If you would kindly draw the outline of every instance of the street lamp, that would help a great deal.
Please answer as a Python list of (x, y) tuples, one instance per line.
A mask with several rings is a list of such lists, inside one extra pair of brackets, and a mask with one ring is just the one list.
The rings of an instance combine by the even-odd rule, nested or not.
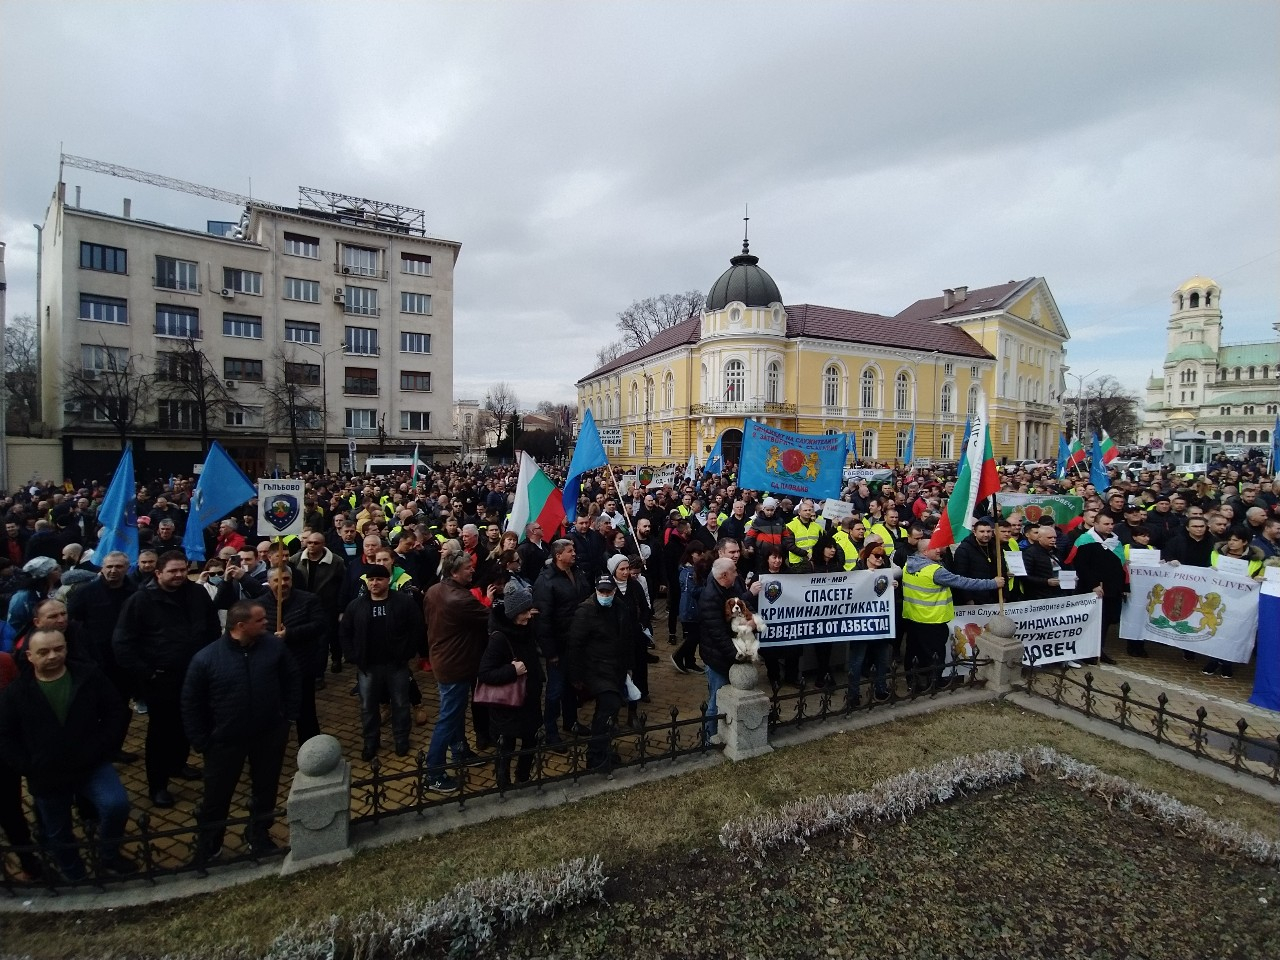
[[(1087, 399), (1083, 397), (1083, 382), (1100, 371), (1097, 369), (1083, 376), (1067, 372), (1065, 376), (1077, 380), (1078, 387), (1077, 392), (1077, 429), (1076, 433), (1077, 437), (1083, 437), (1085, 429), (1087, 429)], [(1082, 403), (1084, 405), (1082, 413)]]
[[(327, 391), (327, 357), (345, 349), (345, 344), (326, 351), (322, 351), (315, 347), (302, 342), (295, 341), (295, 345), (321, 357), (322, 420), (322, 464), (324, 473), (328, 472), (327, 456), (328, 442)], [(354, 471), (354, 463), (352, 467)]]

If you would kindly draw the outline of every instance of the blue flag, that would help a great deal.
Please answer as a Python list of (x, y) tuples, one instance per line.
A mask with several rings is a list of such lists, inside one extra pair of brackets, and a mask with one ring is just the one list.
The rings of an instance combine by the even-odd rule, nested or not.
[(255, 486), (215, 439), (209, 450), (195, 491), (192, 496), (182, 547), (190, 560), (201, 561), (205, 560), (204, 527), (226, 517), (229, 511), (256, 496), (257, 491)]
[(127, 555), (131, 566), (137, 563), (139, 551), (139, 543), (136, 513), (136, 487), (131, 443), (126, 443), (124, 452), (114, 474), (99, 511), (98, 520), (103, 529), (95, 555), (99, 563), (109, 552), (122, 552)]
[(904, 465), (909, 467), (912, 463), (914, 459), (915, 425), (913, 424), (908, 435), (904, 451), (903, 461)]
[(724, 468), (722, 446), (723, 433), (717, 436), (717, 437), (703, 470), (703, 475), (714, 474), (718, 475), (724, 473)]
[(968, 450), (969, 441), (972, 428), (972, 416), (966, 418), (966, 423), (964, 429), (963, 440), (959, 449), (962, 451)]
[(843, 473), (847, 452), (847, 440), (845, 434), (809, 435), (788, 432), (748, 419), (744, 422), (742, 450), (738, 478), (738, 487), (815, 498), (838, 498), (843, 484)]
[(563, 502), (566, 518), (570, 524), (577, 515), (582, 475), (588, 471), (607, 465), (607, 457), (598, 433), (591, 410), (586, 409), (573, 455), (570, 463), (563, 493)]
[(1272, 434), (1270, 469), (1274, 477), (1277, 470), (1280, 469), (1280, 417), (1277, 417)]
[(1066, 440), (1065, 435), (1060, 434), (1056, 472), (1055, 474), (1058, 479), (1066, 478), (1067, 466), (1071, 456), (1070, 447)]
[(1091, 451), (1090, 482), (1094, 485), (1097, 492), (1101, 494), (1109, 487), (1111, 482), (1104, 462), (1099, 435), (1095, 432), (1093, 436)]

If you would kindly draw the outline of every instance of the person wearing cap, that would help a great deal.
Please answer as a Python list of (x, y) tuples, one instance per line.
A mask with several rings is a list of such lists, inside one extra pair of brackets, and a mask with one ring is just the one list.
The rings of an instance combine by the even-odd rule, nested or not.
[(759, 574), (764, 572), (764, 559), (758, 548), (766, 544), (772, 544), (777, 551), (782, 551), (782, 542), (786, 527), (778, 515), (779, 503), (774, 497), (765, 497), (761, 503), (760, 508), (751, 522), (744, 541), (744, 552), (755, 556), (755, 572)]
[(408, 594), (390, 591), (390, 571), (383, 565), (368, 562), (360, 570), (368, 590), (347, 604), (339, 626), (339, 638), (345, 659), (356, 666), (363, 742), (362, 760), (371, 761), (380, 748), (380, 703), (385, 695), (391, 702), (394, 746), (397, 756), (408, 754), (411, 723), (409, 659), (414, 656), (424, 625), (420, 607)]
[(1131, 499), (1124, 508), (1123, 515), (1123, 522), (1117, 522), (1115, 532), (1122, 544), (1129, 545), (1133, 543), (1137, 532), (1141, 530), (1145, 532), (1147, 537), (1146, 543), (1150, 544), (1151, 530), (1146, 525), (1147, 513), (1139, 501)]
[(55, 559), (38, 555), (27, 561), (21, 569), (28, 579), (28, 585), (14, 593), (10, 599), (6, 620), (16, 636), (21, 636), (30, 628), (36, 606), (51, 595), (61, 583), (61, 568)]
[[(991, 517), (985, 516), (974, 521), (972, 532), (955, 548), (950, 569), (959, 576), (984, 580), (994, 578), (1001, 569), (997, 565), (997, 547), (995, 543), (995, 522)], [(999, 598), (997, 590), (981, 591), (956, 588), (952, 592), (956, 605), (967, 605), (997, 603)]]
[(495, 777), (500, 790), (510, 785), (511, 757), (519, 749), (515, 767), (516, 783), (526, 783), (530, 778), (538, 731), (542, 720), (541, 700), (544, 676), (531, 620), (539, 613), (534, 604), (532, 591), (523, 583), (513, 580), (507, 583), (500, 598), (496, 598), (488, 619), (488, 640), (480, 660), (477, 678), (480, 683), (503, 686), (517, 682), (520, 676), (526, 677), (525, 698), (521, 705), (512, 707), (490, 704), (488, 710), (489, 734), (496, 746)]
[(1146, 524), (1152, 531), (1152, 542), (1159, 549), (1163, 550), (1170, 539), (1184, 527), (1184, 519), (1172, 511), (1172, 499), (1170, 495), (1165, 493), (1161, 493), (1156, 496), (1147, 516)]
[(634, 667), (634, 645), (626, 636), (624, 607), (617, 599), (617, 584), (606, 573), (595, 581), (593, 593), (580, 603), (574, 613), (565, 655), (567, 679), (580, 696), (588, 695), (595, 700), (587, 754), (587, 768), (607, 770), (611, 760), (610, 740), (617, 725), (617, 713), (627, 699), (626, 676)]

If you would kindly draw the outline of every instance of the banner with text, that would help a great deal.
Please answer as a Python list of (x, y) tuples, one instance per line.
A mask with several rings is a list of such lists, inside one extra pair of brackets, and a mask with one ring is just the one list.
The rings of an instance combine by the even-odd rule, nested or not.
[(891, 574), (880, 571), (857, 571), (841, 573), (810, 575), (798, 574), (764, 575), (759, 599), (759, 615), (768, 627), (761, 640), (763, 648), (788, 646), (808, 643), (892, 639), (895, 635), (895, 615)]
[(1051, 516), (1056, 526), (1065, 526), (1070, 520), (1082, 516), (1083, 506), (1083, 498), (1069, 495), (1051, 495), (1002, 493), (997, 496), (1001, 516), (1007, 519), (1015, 510), (1021, 512), (1026, 519), (1034, 522), (1045, 516)]
[[(1016, 625), (1015, 635), (1023, 641), (1023, 664), (1036, 666), (1100, 656), (1102, 640), (1102, 621), (1101, 600), (1092, 593), (1006, 603), (1003, 611)], [(998, 604), (956, 606), (951, 628), (948, 661), (970, 658), (973, 645), (990, 620), (1001, 612)]]
[(844, 434), (810, 435), (788, 432), (747, 419), (744, 425), (738, 486), (742, 489), (759, 490), (818, 499), (839, 498), (846, 455), (846, 440)]
[(299, 479), (264, 479), (258, 480), (258, 531), (271, 537), (298, 536), (302, 535), (304, 524), (303, 510), (305, 481)]
[(1222, 660), (1243, 663), (1249, 660), (1257, 633), (1260, 584), (1247, 578), (1225, 574), (1210, 568), (1183, 566), (1130, 566), (1131, 593), (1124, 603), (1119, 635), (1126, 640), (1154, 641)]

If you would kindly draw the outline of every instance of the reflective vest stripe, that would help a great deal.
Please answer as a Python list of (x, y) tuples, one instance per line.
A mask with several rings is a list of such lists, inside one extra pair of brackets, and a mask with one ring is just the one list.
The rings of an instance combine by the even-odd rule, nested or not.
[(955, 614), (950, 588), (937, 585), (933, 580), (934, 572), (941, 568), (941, 564), (933, 563), (914, 573), (906, 571), (903, 577), (903, 615), (905, 619), (928, 624), (949, 623)]

